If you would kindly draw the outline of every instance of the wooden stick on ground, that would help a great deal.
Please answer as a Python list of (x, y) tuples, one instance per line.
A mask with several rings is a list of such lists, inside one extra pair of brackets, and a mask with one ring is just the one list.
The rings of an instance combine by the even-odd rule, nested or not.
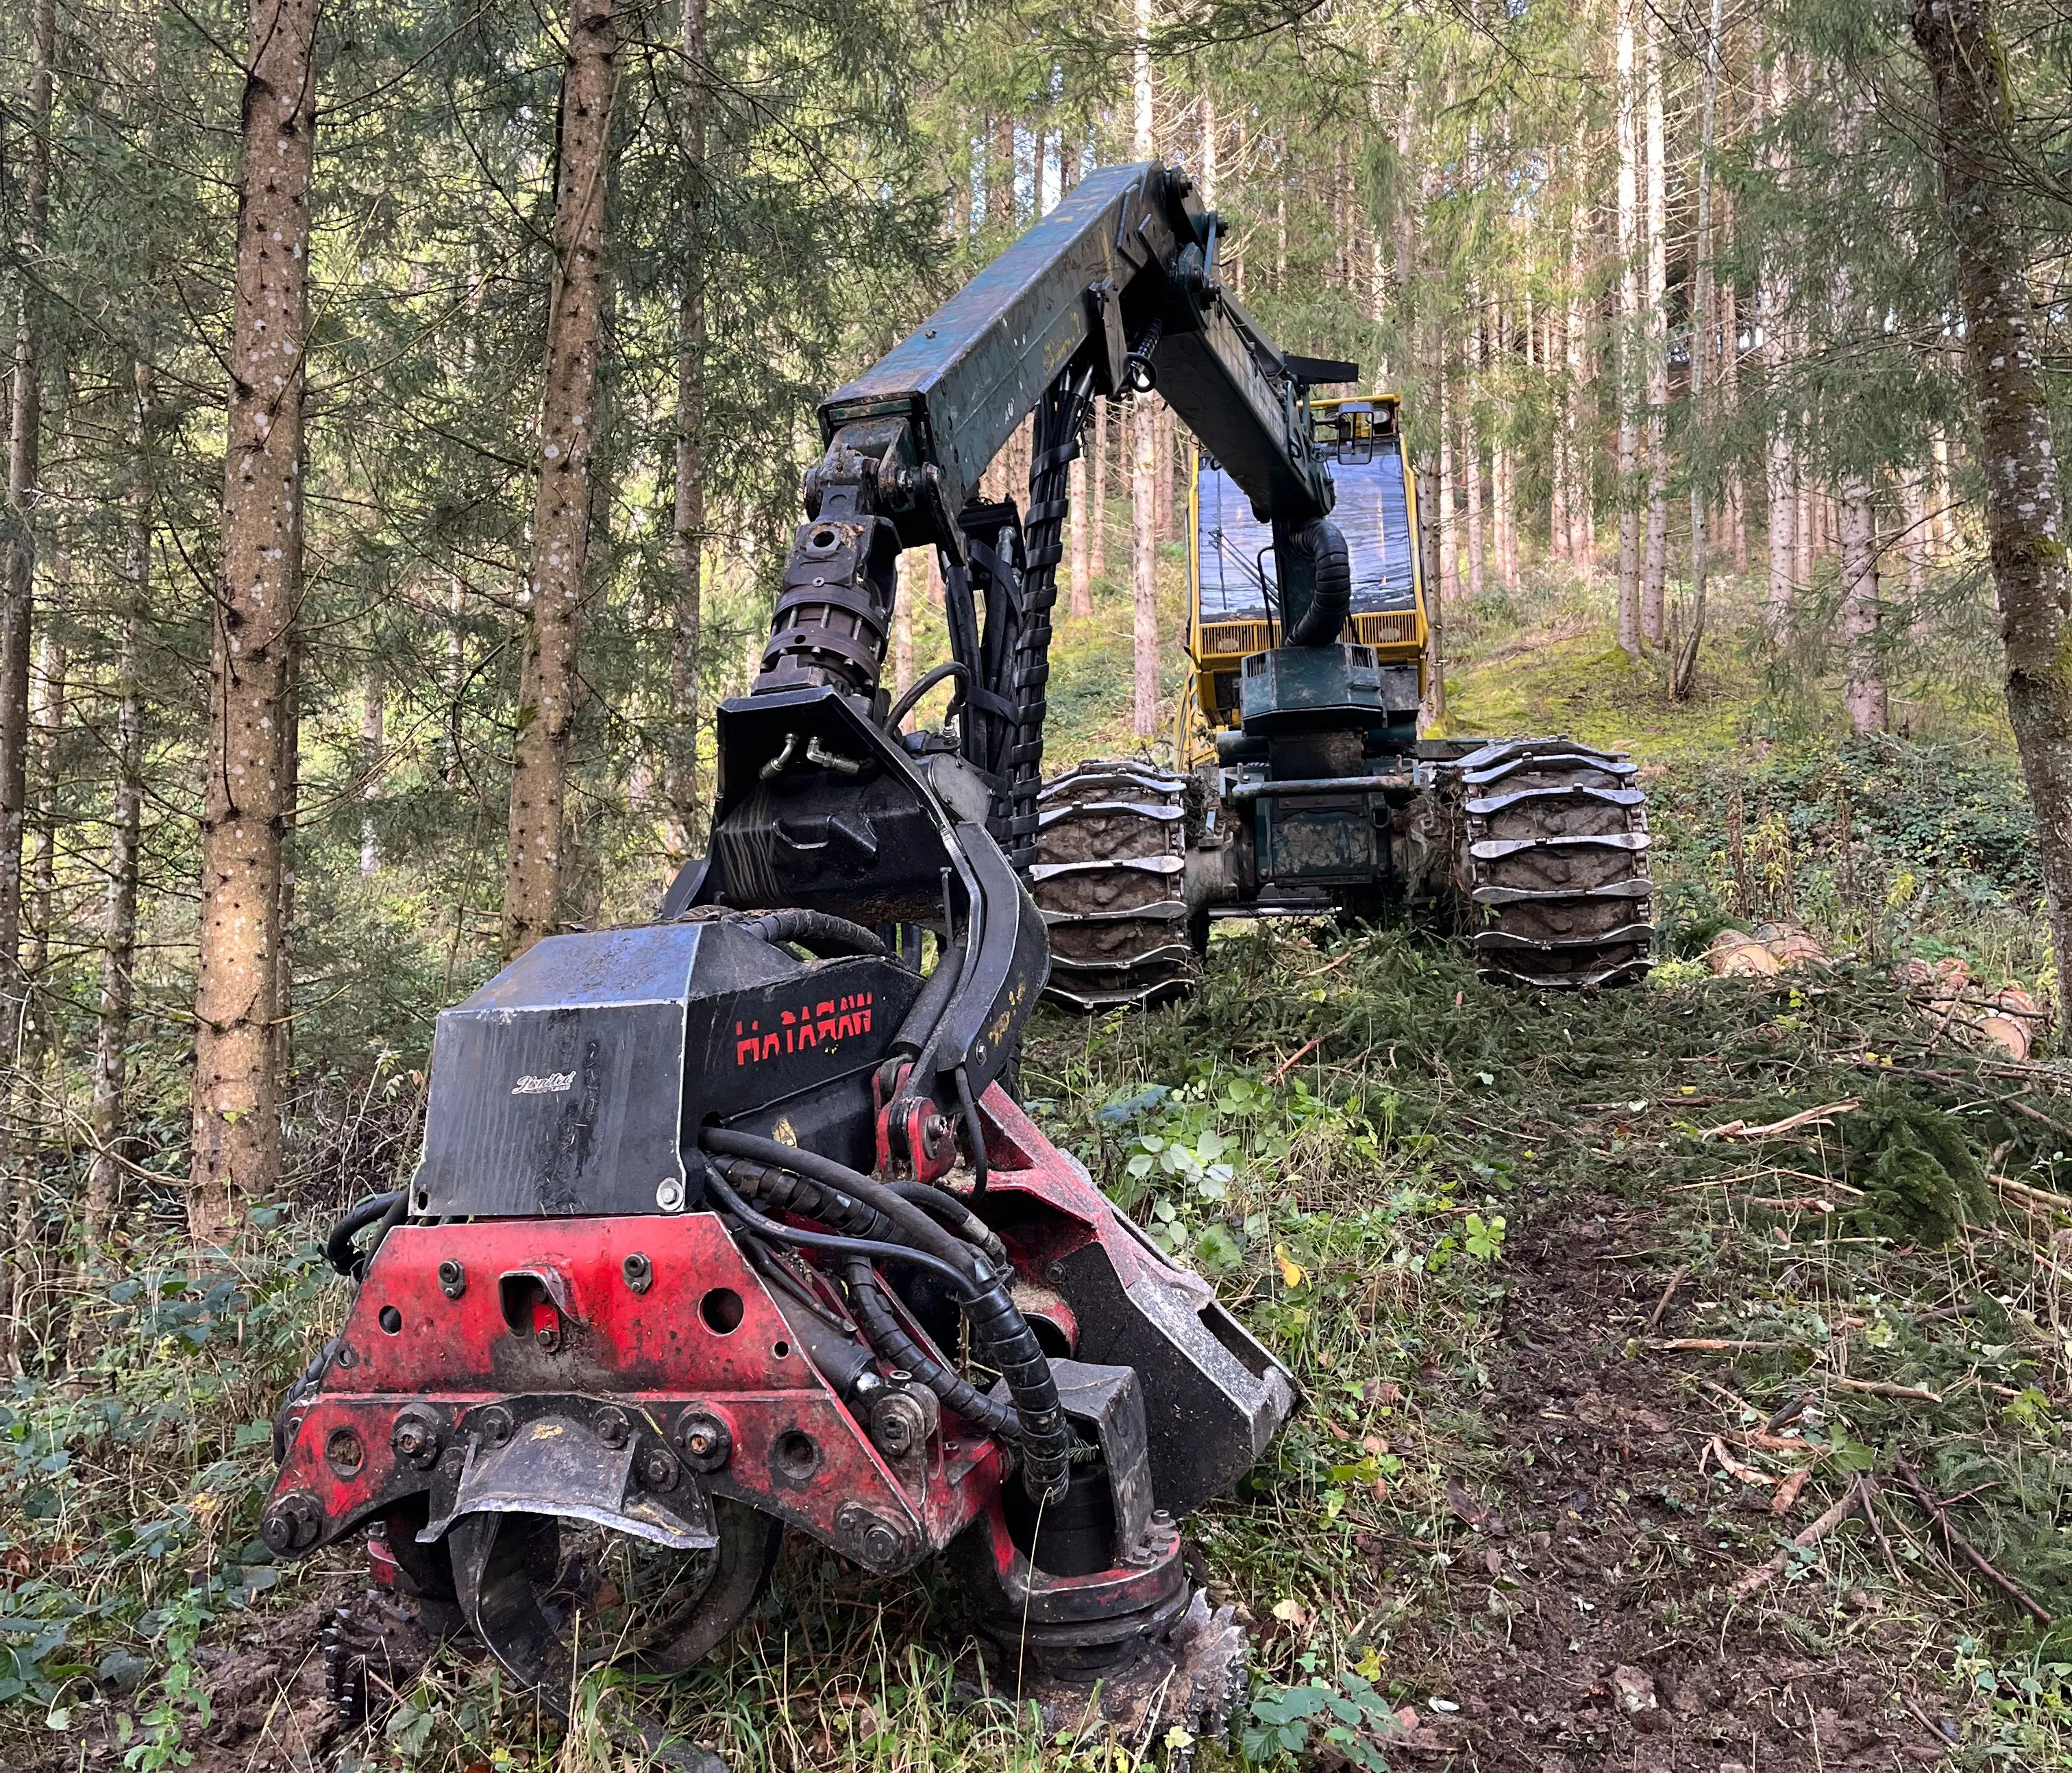
[(1289, 1071), (1320, 1045), (1325, 1036), (1320, 1033), (1310, 1040), (1289, 1058), (1280, 1064), (1268, 1075), (1266, 1081), (1268, 1084), (1277, 1083)]
[(1795, 1537), (1768, 1562), (1745, 1574), (1731, 1586), (1730, 1593), (1736, 1599), (1744, 1599), (1758, 1590), (1785, 1571), (1793, 1551), (1807, 1549), (1828, 1537), (1864, 1504), (1864, 1495), (1860, 1483), (1851, 1484), (1837, 1502)]
[(2004, 1595), (2046, 1629), (2054, 1623), (2054, 1615), (2023, 1588), (2000, 1571), (1955, 1530), (1940, 1499), (1930, 1492), (1903, 1455), (1895, 1455), (1894, 1471), (1898, 1477), (1936, 1528), (1947, 1548), (1983, 1576)]
[(1643, 1326), (1643, 1334), (1651, 1333), (1655, 1330), (1674, 1295), (1690, 1274), (1690, 1266), (1688, 1262), (1679, 1266), (1668, 1282)]
[(1776, 1352), (1789, 1346), (1782, 1341), (1688, 1337), (1652, 1339), (1647, 1345), (1659, 1352), (1686, 1351), (1735, 1352)]
[(1885, 1381), (1859, 1380), (1840, 1375), (1829, 1375), (1830, 1381), (1845, 1389), (1868, 1394), (1903, 1399), (1923, 1401), (1939, 1405), (1945, 1402), (1942, 1396), (1929, 1389)]

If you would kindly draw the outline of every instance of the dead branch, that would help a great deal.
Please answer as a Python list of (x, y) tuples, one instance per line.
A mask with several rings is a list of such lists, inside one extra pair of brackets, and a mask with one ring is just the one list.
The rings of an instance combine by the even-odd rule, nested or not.
[(1769, 1562), (1742, 1576), (1731, 1586), (1730, 1593), (1736, 1599), (1745, 1599), (1766, 1586), (1786, 1570), (1794, 1551), (1805, 1549), (1828, 1537), (1864, 1504), (1864, 1496), (1860, 1479), (1846, 1490), (1840, 1499), (1791, 1541)]
[(1829, 1375), (1830, 1382), (1848, 1389), (1863, 1393), (1896, 1398), (1922, 1401), (1940, 1405), (1945, 1402), (1943, 1396), (1929, 1389), (1891, 1382), (1856, 1379), (1843, 1375)]
[(1688, 1262), (1680, 1266), (1671, 1276), (1643, 1326), (1643, 1333), (1651, 1332), (1659, 1323), (1674, 1295), (1690, 1274), (1690, 1266)]
[(1773, 1122), (1752, 1127), (1738, 1118), (1700, 1132), (1701, 1140), (1749, 1140), (1777, 1135), (1811, 1125), (1829, 1125), (1836, 1115), (1856, 1110), (1860, 1105), (1860, 1098), (1845, 1098), (1797, 1113)]
[(1893, 1471), (1934, 1525), (1949, 1550), (1961, 1558), (2041, 1625), (2049, 1628), (2054, 1622), (2053, 1615), (2023, 1588), (2003, 1573), (1958, 1533), (1949, 1519), (1944, 1503), (1928, 1490), (1903, 1454), (1895, 1455)]

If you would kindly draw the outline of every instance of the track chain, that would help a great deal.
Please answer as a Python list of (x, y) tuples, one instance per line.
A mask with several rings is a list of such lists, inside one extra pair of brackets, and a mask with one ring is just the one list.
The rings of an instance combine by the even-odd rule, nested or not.
[(1636, 785), (1637, 766), (1622, 755), (1557, 738), (1498, 741), (1441, 766), (1441, 786), (1456, 825), (1455, 887), (1462, 905), (1462, 934), (1483, 977), (1538, 988), (1572, 989), (1630, 983), (1643, 976), (1651, 963), (1652, 893), (1644, 790)]
[(1148, 763), (1104, 759), (1080, 765), (1043, 785), (1040, 796), (1030, 889), (1049, 930), (1052, 955), (1050, 999), (1084, 1012), (1125, 1006), (1150, 1008), (1187, 993), (1196, 982), (1196, 961), (1188, 939), (1188, 909), (1184, 896), (1186, 844), (1186, 778)]

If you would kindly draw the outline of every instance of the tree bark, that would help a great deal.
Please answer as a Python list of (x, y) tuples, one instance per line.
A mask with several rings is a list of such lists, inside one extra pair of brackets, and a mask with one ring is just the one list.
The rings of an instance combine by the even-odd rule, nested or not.
[(1439, 429), (1437, 510), (1439, 597), (1449, 607), (1458, 596), (1459, 539), (1456, 524), (1457, 462), (1451, 408), (1457, 400), (1457, 392), (1449, 382), (1441, 382), (1437, 404)]
[(1958, 290), (1965, 318), (1968, 376), (1979, 422), (1987, 537), (2001, 615), (2008, 710), (2034, 813), (2058, 973), (2060, 1006), (2072, 1002), (2072, 660), (2068, 660), (2067, 558), (2061, 533), (2060, 471), (2032, 317), (2029, 252), (2003, 152), (2012, 128), (2007, 74), (1986, 0), (1917, 0), (1911, 23), (1932, 79), (1946, 211), (1955, 240)]
[(1482, 453), (1476, 424), (1476, 403), (1479, 388), (1480, 331), (1478, 325), (1471, 328), (1468, 342), (1469, 366), (1463, 380), (1460, 407), (1461, 458), (1459, 466), (1464, 491), (1468, 599), (1471, 606), (1480, 606), (1485, 589), (1486, 548)]
[(1621, 327), (1618, 344), (1618, 472), (1619, 526), (1617, 617), (1617, 643), (1637, 663), (1641, 654), (1641, 514), (1638, 470), (1640, 446), (1639, 413), (1643, 351), (1640, 248), (1641, 164), (1641, 99), (1633, 13), (1637, 0), (1618, 0), (1616, 18), (1616, 51), (1620, 162), (1618, 184), (1618, 235), (1621, 266), (1620, 298)]
[[(1138, 394), (1129, 403), (1133, 449), (1132, 486), (1132, 575), (1133, 613), (1134, 734), (1142, 740), (1157, 732), (1159, 694), (1158, 638), (1156, 603), (1157, 431), (1157, 415), (1149, 396)], [(1136, 0), (1133, 92), (1134, 154), (1140, 162), (1156, 157), (1153, 74), (1149, 39), (1153, 23), (1153, 0)]]
[(674, 720), (667, 742), (664, 785), (670, 864), (673, 869), (691, 854), (701, 813), (697, 770), (699, 737), (702, 574), (706, 521), (703, 441), (705, 409), (704, 375), (706, 337), (705, 247), (703, 228), (708, 137), (708, 0), (683, 0), (682, 46), (684, 61), (680, 176), (686, 183), (680, 282), (678, 296), (674, 429), (674, 478), (671, 558), (673, 602), (670, 671)]
[[(1106, 572), (1111, 401), (1098, 397), (1094, 403), (1093, 452), (1091, 477), (1088, 548), (1088, 580), (1104, 578)], [(1092, 614), (1090, 585), (1085, 614)], [(1072, 614), (1083, 613), (1075, 606)]]
[(1885, 732), (1889, 725), (1889, 703), (1881, 648), (1881, 613), (1875, 519), (1870, 484), (1862, 475), (1852, 473), (1843, 476), (1840, 516), (1843, 592), (1841, 622), (1845, 651), (1844, 702), (1854, 734), (1863, 737)]
[[(1564, 434), (1568, 463), (1568, 527), (1565, 551), (1571, 563), (1587, 581), (1593, 571), (1589, 528), (1592, 503), (1592, 449), (1585, 411), (1585, 325), (1582, 305), (1584, 212), (1580, 201), (1572, 203), (1568, 240), (1568, 276), (1564, 294)], [(1584, 142), (1579, 130), (1577, 157), (1579, 177)]]
[[(128, 1039), (133, 1003), (143, 781), (143, 709), (139, 654), (149, 595), (155, 519), (155, 487), (150, 424), (154, 388), (150, 329), (140, 324), (134, 372), (134, 399), (130, 439), (131, 461), (125, 515), (127, 537), (122, 572), (125, 597), (121, 645), (115, 671), (116, 727), (95, 1040), (88, 1119), (92, 1147), (87, 1174), (81, 1225), (83, 1277), (92, 1274), (104, 1258), (120, 1190)], [(77, 1348), (81, 1319), (75, 1315), (74, 1343)]]
[[(31, 0), (28, 10), (30, 63), (15, 285), (16, 306), (10, 425), (4, 581), (0, 583), (0, 1061), (12, 1068), (27, 1039), (27, 994), (19, 957), (31, 728), (29, 706), (40, 423), (39, 318), (33, 279), (46, 234), (51, 156), (52, 66), (56, 26), (54, 0)], [(27, 1188), (27, 1164), (18, 1158), (10, 1127), (0, 1127), (0, 1225), (8, 1224), (17, 1191)], [(11, 1366), (18, 1350), (17, 1301), (6, 1265), (0, 1265), (0, 1352)]]
[(1714, 432), (1707, 399), (1706, 368), (1713, 312), (1712, 289), (1712, 162), (1716, 108), (1722, 0), (1712, 0), (1708, 32), (1704, 41), (1696, 194), (1696, 226), (1690, 365), (1689, 524), (1692, 600), (1690, 626), (1671, 674), (1671, 692), (1673, 700), (1688, 700), (1692, 688), (1707, 617), (1707, 498), (1712, 483), (1711, 439)]
[(232, 1242), (246, 1200), (274, 1186), (281, 1155), (278, 1012), (283, 823), (291, 811), (282, 778), (282, 723), (290, 716), (289, 672), (301, 578), (304, 346), (307, 314), (310, 183), (314, 150), (316, 0), (253, 0), (242, 151), (223, 519), (222, 576), (214, 611), (208, 771), (203, 819), (193, 1145), (188, 1203), (189, 1236), (198, 1261)]
[(360, 871), (364, 879), (380, 874), (382, 866), (380, 838), (373, 813), (380, 802), (380, 784), (385, 741), (386, 687), (382, 662), (377, 658), (369, 663), (364, 684), (360, 744), (360, 798), (362, 804)]
[(1667, 429), (1669, 368), (1667, 342), (1666, 162), (1659, 13), (1651, 4), (1645, 11), (1646, 199), (1648, 512), (1640, 615), (1642, 637), (1647, 644), (1659, 646), (1666, 637), (1665, 600), (1668, 556), (1668, 466)]
[(566, 766), (576, 712), (578, 641), (588, 558), (594, 409), (597, 403), (605, 276), (603, 240), (618, 36), (612, 0), (572, 0), (561, 97), (553, 240), (556, 257), (548, 322), (539, 481), (532, 528), (531, 605), (514, 743), (504, 907), (503, 951), (513, 958), (554, 929), (562, 872)]

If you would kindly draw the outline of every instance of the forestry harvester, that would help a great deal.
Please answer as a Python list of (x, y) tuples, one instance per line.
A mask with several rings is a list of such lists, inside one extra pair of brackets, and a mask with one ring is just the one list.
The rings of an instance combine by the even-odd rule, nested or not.
[[(1156, 1249), (1019, 1110), (1002, 1086), (1052, 966), (1046, 918), (1075, 933), (1085, 911), (1040, 912), (1061, 878), (1043, 847), (1059, 824), (1178, 831), (1174, 865), (1132, 854), (1184, 909), (1244, 901), (1252, 876), (1207, 854), (1307, 855), (1285, 830), (1313, 801), (1366, 872), (1255, 864), (1276, 891), (1383, 884), (1405, 796), (1433, 798), (1412, 747), (1416, 666), (1338, 636), (1361, 592), (1331, 512), (1333, 473), (1395, 437), (1390, 408), (1320, 431), (1307, 390), (1346, 368), (1281, 355), (1217, 281), (1219, 225), (1180, 171), (1143, 164), (1097, 172), (865, 376), (831, 396), (758, 679), (719, 710), (713, 841), (643, 925), (549, 937), (438, 1020), (422, 1155), (407, 1189), (362, 1204), (334, 1232), (328, 1254), (359, 1284), (347, 1319), (283, 1404), (264, 1537), (285, 1558), (364, 1534), (392, 1611), (467, 1624), (510, 1672), (564, 1707), (584, 1669), (609, 1660), (668, 1674), (705, 1657), (754, 1606), (787, 1528), (883, 1576), (944, 1555), (1006, 1684), (1086, 1699), (1136, 1743), (1224, 1728), (1244, 1682), (1244, 1636), (1199, 1586), (1181, 1522), (1249, 1470), (1297, 1403), (1291, 1377), (1192, 1274)], [(1170, 819), (1145, 796), (1046, 800), (1040, 780), (1047, 650), (1068, 470), (1092, 401), (1157, 385), (1194, 431), (1276, 562), (1265, 619), (1282, 644), (1245, 659), (1223, 775)], [(1512, 844), (1507, 809), (1578, 792), (1631, 810), (1618, 765), (1577, 788), (1572, 747), (1460, 770), (1470, 843)], [(952, 659), (896, 704), (880, 683), (902, 548), (940, 552)], [(980, 471), (1031, 412), (1034, 444), (1027, 508), (975, 497)], [(902, 730), (923, 688), (953, 678), (953, 716), (939, 732)], [(340, 1645), (339, 1685), (350, 1695), (361, 1636)], [(1207, 664), (1205, 708), (1223, 708), (1222, 666)]]

